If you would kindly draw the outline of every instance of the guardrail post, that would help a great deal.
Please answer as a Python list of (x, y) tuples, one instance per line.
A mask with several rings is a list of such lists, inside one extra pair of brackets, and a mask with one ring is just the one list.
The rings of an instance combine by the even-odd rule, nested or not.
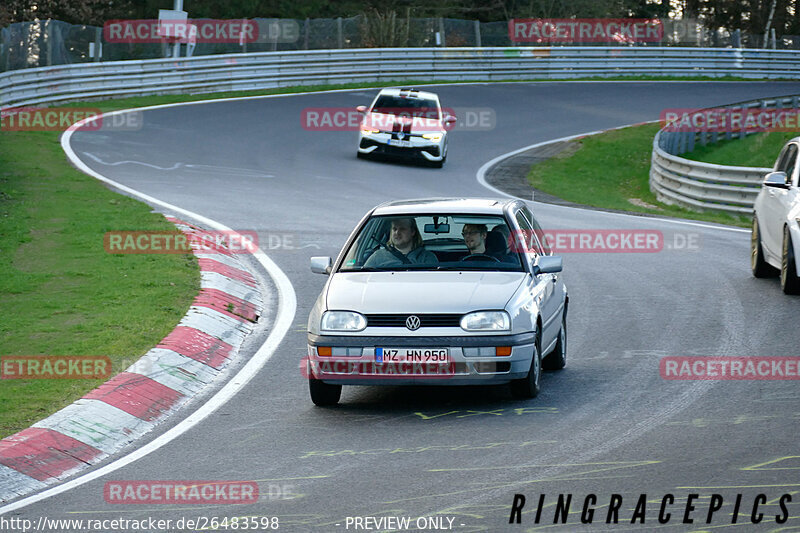
[(442, 47), (446, 47), (446, 37), (444, 24), (443, 17), (439, 17), (439, 29), (441, 36), (441, 45)]
[(733, 48), (741, 48), (741, 31), (740, 29), (736, 29), (733, 33), (732, 35), (731, 44)]
[(474, 20), (474, 27), (475, 35), (476, 47), (482, 47), (481, 38), (480, 27), (480, 23), (478, 20)]
[(309, 42), (310, 20), (308, 17), (305, 19), (304, 30), (304, 44), (303, 49), (308, 50), (309, 48)]
[(43, 22), (44, 26), (44, 32), (46, 43), (46, 55), (47, 59), (46, 62), (47, 66), (52, 66), (53, 45), (53, 41), (52, 20), (47, 20)]
[(342, 19), (341, 17), (337, 17), (337, 27), (338, 41), (337, 39), (339, 49), (343, 49), (344, 47), (343, 32)]
[(93, 58), (95, 62), (102, 61), (102, 28), (97, 27), (95, 33), (95, 53)]

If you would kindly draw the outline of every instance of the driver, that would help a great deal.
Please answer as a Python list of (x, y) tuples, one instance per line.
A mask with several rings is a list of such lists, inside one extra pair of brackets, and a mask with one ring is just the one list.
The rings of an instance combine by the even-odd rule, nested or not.
[(422, 238), (419, 232), (415, 219), (410, 218), (396, 218), (392, 220), (390, 235), (386, 245), (373, 253), (364, 264), (364, 267), (375, 267), (379, 268), (399, 266), (403, 264), (433, 264), (438, 263), (437, 257), (423, 246)]
[(469, 250), (469, 255), (484, 254), (486, 253), (487, 226), (484, 224), (465, 224), (462, 230), (462, 235), (466, 245)]

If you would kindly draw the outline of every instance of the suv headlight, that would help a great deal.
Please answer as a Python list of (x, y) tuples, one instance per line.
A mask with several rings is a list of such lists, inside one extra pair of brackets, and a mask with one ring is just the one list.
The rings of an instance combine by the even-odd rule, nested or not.
[(510, 318), (507, 312), (503, 311), (479, 311), (467, 314), (461, 319), (460, 324), (461, 328), (467, 331), (510, 331)]
[(442, 139), (443, 135), (442, 133), (426, 133), (422, 135), (423, 138), (431, 141), (436, 142), (440, 141)]
[(367, 127), (362, 126), (360, 130), (361, 132), (362, 133), (367, 135), (380, 133), (380, 131), (378, 130)]
[(366, 328), (367, 322), (365, 317), (360, 313), (349, 311), (326, 311), (321, 318), (321, 330), (328, 331), (360, 331)]

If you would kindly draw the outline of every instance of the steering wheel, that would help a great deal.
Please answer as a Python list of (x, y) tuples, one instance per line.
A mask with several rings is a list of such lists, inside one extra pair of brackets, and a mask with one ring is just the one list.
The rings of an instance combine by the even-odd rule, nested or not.
[(475, 254), (471, 254), (461, 259), (461, 261), (477, 261), (490, 259), (496, 262), (501, 262), (498, 258), (492, 256), (484, 253), (477, 253)]

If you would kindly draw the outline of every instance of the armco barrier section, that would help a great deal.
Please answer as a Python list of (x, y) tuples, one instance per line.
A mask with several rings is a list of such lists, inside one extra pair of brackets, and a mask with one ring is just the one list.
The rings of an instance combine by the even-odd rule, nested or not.
[(800, 78), (800, 51), (776, 50), (657, 47), (514, 47), (510, 48), (385, 48), (274, 52), (204, 56), (191, 58), (89, 63), (18, 70), (0, 74), (0, 103), (2, 107), (57, 103), (67, 101), (176, 93), (203, 93), (352, 82), (425, 81), (568, 79), (583, 77), (645, 76), (737, 77), (759, 79)]
[[(742, 215), (752, 215), (754, 201), (762, 185), (764, 175), (772, 170), (771, 168), (726, 166), (700, 162), (683, 158), (678, 155), (694, 150), (695, 146), (716, 142), (720, 139), (742, 138), (753, 132), (743, 131), (719, 133), (715, 132), (665, 131), (666, 127), (656, 134), (653, 144), (650, 174), (650, 187), (660, 201), (700, 211), (720, 211)], [(800, 97), (793, 95), (733, 104), (723, 107), (741, 109), (768, 108), (797, 109)]]

